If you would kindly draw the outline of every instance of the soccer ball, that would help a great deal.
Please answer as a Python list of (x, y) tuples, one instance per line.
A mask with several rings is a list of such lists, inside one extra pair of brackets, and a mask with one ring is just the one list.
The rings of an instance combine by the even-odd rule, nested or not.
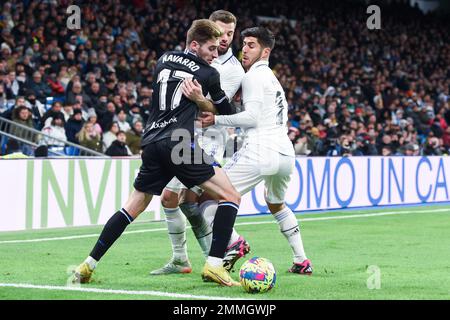
[(276, 282), (276, 273), (273, 264), (267, 259), (258, 257), (254, 257), (244, 262), (240, 269), (240, 282), (245, 291), (249, 293), (263, 293), (268, 291), (273, 288)]

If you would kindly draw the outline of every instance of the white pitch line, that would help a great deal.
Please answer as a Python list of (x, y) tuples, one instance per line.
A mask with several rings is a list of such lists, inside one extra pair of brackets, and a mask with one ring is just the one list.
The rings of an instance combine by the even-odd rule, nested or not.
[[(359, 218), (374, 217), (394, 215), (400, 215), (422, 213), (443, 213), (450, 212), (450, 209), (435, 209), (431, 210), (426, 210), (404, 211), (396, 211), (373, 213), (362, 214), (346, 215), (340, 215), (325, 217), (299, 218), (298, 221), (303, 222), (333, 220)], [(100, 234), (87, 234), (83, 235), (78, 235), (61, 237), (45, 238), (32, 239), (18, 240), (8, 240), (0, 241), (0, 244), (27, 243), (38, 242), (53, 241), (66, 240), (87, 238), (98, 237)], [(126, 231), (122, 234), (132, 234), (152, 232), (162, 231), (166, 231), (168, 228), (159, 228), (155, 229), (147, 229), (130, 231)], [(236, 223), (235, 226), (270, 224), (275, 223), (275, 219), (270, 221), (248, 222)], [(186, 227), (190, 229), (190, 226)]]
[(247, 300), (249, 299), (241, 298), (224, 297), (214, 296), (196, 295), (175, 293), (156, 291), (145, 291), (127, 290), (105, 289), (96, 288), (74, 287), (42, 285), (25, 284), (7, 283), (0, 283), (0, 287), (7, 287), (27, 289), (54, 290), (52, 291), (69, 291), (80, 292), (101, 293), (111, 294), (128, 295), (138, 295), (153, 296), (173, 298), (188, 299), (215, 300)]
[[(0, 241), (0, 244), (21, 243), (39, 242), (52, 241), (66, 240), (77, 239), (88, 238), (97, 237), (101, 234), (98, 233), (96, 234), (88, 234), (82, 235), (66, 236), (62, 237), (44, 238), (30, 239), (22, 240), (12, 240)], [(127, 231), (123, 232), (123, 234), (129, 234), (142, 233), (149, 232), (164, 231), (168, 229), (166, 228), (160, 228), (156, 229), (145, 229), (141, 230)]]
[[(419, 213), (441, 213), (450, 212), (450, 208), (448, 209), (422, 210), (412, 211), (395, 211), (387, 212), (373, 213), (365, 214), (343, 215), (324, 217), (302, 218), (296, 220), (302, 222), (309, 222), (314, 221), (333, 220), (346, 219), (357, 218), (376, 217), (380, 216), (399, 215)], [(241, 225), (253, 225), (260, 224), (275, 223), (275, 221), (262, 221), (260, 222), (250, 222), (235, 224), (236, 226)]]

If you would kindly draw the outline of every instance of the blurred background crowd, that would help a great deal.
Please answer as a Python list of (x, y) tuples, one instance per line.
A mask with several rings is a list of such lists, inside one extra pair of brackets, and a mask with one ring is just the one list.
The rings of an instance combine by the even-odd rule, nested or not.
[[(50, 146), (64, 146), (65, 140), (111, 156), (139, 155), (141, 137), (151, 104), (154, 67), (158, 58), (167, 50), (184, 50), (185, 33), (193, 20), (206, 17), (217, 9), (227, 9), (237, 16), (238, 22), (233, 50), (240, 57), (241, 40), (238, 33), (245, 28), (256, 25), (265, 25), (277, 35), (277, 41), (269, 63), (284, 88), (289, 106), (288, 134), (298, 155), (309, 156), (416, 155), (448, 155), (450, 148), (450, 16), (434, 13), (425, 15), (418, 9), (398, 1), (388, 6), (382, 6), (382, 30), (368, 30), (366, 4), (348, 0), (335, 0), (256, 2), (243, 0), (171, 1), (146, 1), (142, 0), (38, 1), (12, 0), (0, 2), (0, 116), (48, 134), (44, 143)], [(77, 3), (81, 9), (81, 30), (67, 29), (67, 6)], [(243, 137), (239, 130), (230, 130), (229, 143), (238, 147)]]

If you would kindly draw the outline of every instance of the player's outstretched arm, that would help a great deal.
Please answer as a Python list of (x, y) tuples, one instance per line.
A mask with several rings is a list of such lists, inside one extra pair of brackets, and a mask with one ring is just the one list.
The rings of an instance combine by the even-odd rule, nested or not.
[(256, 101), (252, 101), (244, 104), (245, 111), (236, 114), (228, 115), (221, 115), (215, 116), (214, 120), (214, 124), (222, 126), (233, 127), (240, 127), (245, 128), (256, 127), (258, 122), (259, 113), (261, 112), (262, 108), (262, 103)]
[(215, 116), (214, 124), (223, 126), (248, 128), (257, 126), (259, 117), (263, 114), (264, 83), (261, 80), (261, 76), (257, 73), (247, 73), (242, 82), (242, 97), (244, 104), (244, 111), (230, 115), (223, 115)]

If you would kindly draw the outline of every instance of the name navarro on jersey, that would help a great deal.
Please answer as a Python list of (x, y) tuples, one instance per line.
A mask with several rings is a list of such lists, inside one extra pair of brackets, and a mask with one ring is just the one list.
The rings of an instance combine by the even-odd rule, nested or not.
[(193, 72), (194, 72), (200, 69), (200, 66), (198, 65), (193, 61), (187, 58), (173, 54), (169, 54), (164, 56), (162, 61), (163, 63), (170, 62), (178, 63), (185, 66), (191, 70)]
[(174, 117), (167, 121), (166, 119), (164, 122), (153, 122), (151, 126), (148, 130), (150, 130), (158, 128), (163, 128), (172, 123), (176, 123), (178, 118)]

